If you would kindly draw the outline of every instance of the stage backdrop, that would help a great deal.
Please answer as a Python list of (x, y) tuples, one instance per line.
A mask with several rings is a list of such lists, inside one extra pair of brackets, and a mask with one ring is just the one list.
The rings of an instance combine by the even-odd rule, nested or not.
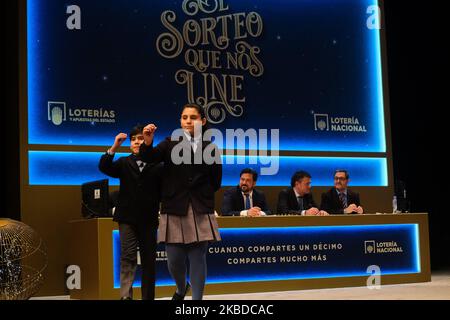
[[(233, 156), (239, 139), (226, 139), (226, 151), (234, 153), (225, 157), (223, 187), (237, 185), (240, 169), (250, 166), (256, 169), (278, 166), (277, 174), (262, 176), (258, 182), (267, 193), (272, 209), (276, 206), (277, 194), (281, 187), (288, 186), (293, 172), (302, 169), (312, 172), (316, 198), (332, 183), (333, 171), (338, 168), (350, 169), (353, 186), (364, 193), (367, 210), (380, 211), (390, 209), (392, 170), (386, 87), (384, 83), (383, 27), (377, 0), (172, 0), (59, 1), (51, 0), (22, 0), (21, 59), (22, 91), (21, 99), (22, 164), (22, 216), (50, 238), (59, 239), (56, 231), (49, 232), (43, 225), (53, 219), (57, 226), (79, 216), (79, 185), (84, 182), (105, 178), (97, 169), (98, 158), (112, 144), (117, 133), (127, 132), (136, 124), (154, 123), (158, 126), (157, 143), (178, 127), (181, 107), (188, 102), (199, 104), (205, 108), (211, 127), (220, 130), (226, 138), (226, 129), (241, 129), (240, 138), (256, 133), (256, 140), (245, 140), (245, 149), (256, 151), (278, 146), (280, 157), (268, 164), (257, 153), (252, 156)], [(61, 253), (64, 247), (61, 242), (54, 252)], [(111, 178), (110, 185), (117, 185), (118, 181)], [(218, 195), (219, 210), (222, 190)]]

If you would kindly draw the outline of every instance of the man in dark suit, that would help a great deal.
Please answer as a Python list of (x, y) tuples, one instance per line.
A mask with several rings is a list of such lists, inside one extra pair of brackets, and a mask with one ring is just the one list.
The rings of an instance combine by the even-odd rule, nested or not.
[(137, 256), (138, 246), (141, 260), (142, 272), (142, 300), (154, 300), (155, 276), (156, 244), (156, 233), (158, 225), (158, 216), (160, 197), (161, 171), (162, 166), (144, 162), (139, 156), (139, 149), (144, 140), (141, 126), (136, 126), (130, 133), (131, 149), (132, 153), (126, 157), (121, 157), (117, 161), (113, 161), (115, 153), (128, 136), (124, 133), (117, 134), (113, 145), (101, 158), (99, 164), (100, 171), (109, 176), (120, 179), (120, 188), (113, 220), (118, 222), (121, 246), (120, 279), (121, 286), (120, 291), (121, 299), (132, 299), (132, 287), (137, 266)]
[(277, 209), (277, 213), (281, 215), (292, 215), (315, 216), (324, 216), (329, 214), (325, 211), (319, 210), (311, 194), (311, 176), (308, 172), (302, 171), (298, 171), (291, 177), (291, 188), (286, 189), (281, 191), (279, 194)]
[(240, 180), (238, 186), (225, 191), (222, 206), (222, 216), (243, 216), (254, 217), (267, 215), (271, 214), (266, 201), (264, 193), (255, 189), (258, 173), (252, 169), (248, 168), (242, 170), (240, 174)]
[(321, 209), (325, 210), (331, 214), (363, 214), (364, 210), (360, 205), (360, 197), (358, 193), (354, 192), (348, 188), (349, 180), (349, 173), (345, 170), (336, 170), (334, 178), (334, 187), (327, 192), (322, 194), (321, 201)]

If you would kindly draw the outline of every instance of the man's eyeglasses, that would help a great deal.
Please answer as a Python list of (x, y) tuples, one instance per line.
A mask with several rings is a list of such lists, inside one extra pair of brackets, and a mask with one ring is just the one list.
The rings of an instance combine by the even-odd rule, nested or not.
[(337, 181), (346, 181), (347, 179), (343, 177), (335, 177), (334, 180)]

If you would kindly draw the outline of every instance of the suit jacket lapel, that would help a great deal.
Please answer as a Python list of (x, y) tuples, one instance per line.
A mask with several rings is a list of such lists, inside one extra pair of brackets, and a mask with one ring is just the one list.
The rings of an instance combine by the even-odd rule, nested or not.
[(237, 208), (241, 211), (245, 209), (244, 197), (243, 197), (241, 189), (238, 186), (236, 189), (236, 194)]
[(297, 198), (296, 197), (294, 190), (292, 189), (293, 188), (289, 189), (289, 196), (291, 204), (295, 204), (295, 208), (297, 208), (297, 210), (300, 210)]
[(257, 191), (254, 188), (252, 196), (253, 206), (257, 206), (257, 204), (259, 204), (258, 200), (259, 200)]
[(306, 194), (303, 198), (304, 203), (303, 204), (304, 210), (307, 210), (313, 207), (313, 198), (312, 193)]
[(356, 200), (353, 192), (348, 189), (347, 190), (347, 200), (348, 204), (352, 204), (356, 203)]
[(338, 204), (340, 208), (345, 209), (342, 202), (341, 201), (339, 197), (338, 192), (336, 188), (333, 188), (332, 193), (333, 201), (337, 204)]
[(139, 168), (134, 158), (135, 157), (129, 156), (127, 159), (127, 160), (130, 165), (137, 173), (141, 173)]

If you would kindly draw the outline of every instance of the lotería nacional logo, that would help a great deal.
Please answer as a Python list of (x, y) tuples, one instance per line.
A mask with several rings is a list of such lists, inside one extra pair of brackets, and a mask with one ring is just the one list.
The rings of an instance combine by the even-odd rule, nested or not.
[(315, 131), (320, 131), (343, 132), (347, 132), (366, 133), (367, 131), (366, 126), (356, 117), (341, 117), (331, 116), (328, 114), (322, 114), (314, 113), (314, 125)]
[(371, 240), (369, 241), (365, 241), (364, 246), (365, 244), (365, 254), (370, 254), (375, 253), (375, 241)]
[(323, 130), (329, 131), (329, 116), (326, 114), (314, 114), (315, 129), (316, 131), (320, 130), (321, 131), (325, 131)]
[(61, 102), (49, 101), (48, 104), (48, 120), (52, 122), (53, 124), (57, 126), (61, 125), (63, 121), (66, 121), (66, 104), (65, 102)]
[(72, 122), (83, 122), (88, 123), (92, 125), (99, 123), (107, 124), (108, 123), (112, 124), (116, 122), (116, 113), (114, 110), (103, 108), (78, 108), (67, 108), (67, 103), (65, 102), (48, 101), (48, 121), (50, 121), (56, 126), (60, 126), (63, 122), (67, 121)]
[(403, 253), (403, 248), (395, 241), (377, 242), (373, 240), (364, 241), (365, 254), (377, 254), (396, 253)]

